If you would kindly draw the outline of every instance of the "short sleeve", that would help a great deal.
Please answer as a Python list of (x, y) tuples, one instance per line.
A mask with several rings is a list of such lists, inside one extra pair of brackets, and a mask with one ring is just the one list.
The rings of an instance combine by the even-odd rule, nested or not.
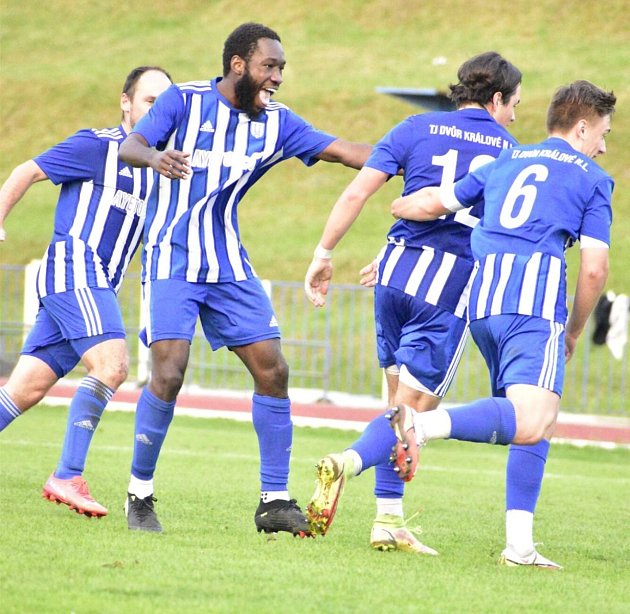
[(483, 165), (476, 170), (466, 175), (454, 184), (454, 196), (457, 202), (461, 203), (465, 207), (472, 206), (482, 201), (484, 197), (485, 186), (489, 176), (495, 165), (494, 161)]
[(33, 159), (54, 185), (76, 181), (83, 181), (92, 179), (95, 173), (94, 169), (102, 158), (103, 147), (107, 147), (107, 143), (95, 136), (91, 130), (81, 130), (60, 143), (52, 147)]
[(300, 159), (305, 165), (310, 166), (314, 164), (318, 161), (316, 157), (320, 153), (336, 140), (336, 137), (319, 130), (315, 128), (309, 123), (289, 109), (286, 109), (283, 128), (284, 132), (283, 137), (283, 156), (285, 159), (296, 157)]
[(610, 229), (612, 222), (612, 210), (611, 203), (614, 186), (613, 180), (609, 177), (605, 177), (595, 185), (592, 195), (587, 205), (579, 233), (580, 237), (588, 237), (605, 243), (610, 246)]
[(177, 127), (183, 117), (185, 109), (183, 94), (177, 85), (173, 84), (158, 97), (146, 115), (137, 123), (132, 132), (139, 134), (144, 137), (150, 147), (155, 147), (162, 148), (166, 143), (173, 132)]
[(396, 175), (399, 169), (404, 167), (411, 148), (413, 147), (417, 132), (412, 124), (413, 118), (408, 118), (393, 128), (378, 141), (373, 150), (365, 165), (390, 175)]

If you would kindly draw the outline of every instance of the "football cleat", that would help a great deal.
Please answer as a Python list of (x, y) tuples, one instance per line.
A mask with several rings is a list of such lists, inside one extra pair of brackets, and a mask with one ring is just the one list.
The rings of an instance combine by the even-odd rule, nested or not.
[(281, 531), (290, 533), (294, 536), (307, 537), (312, 537), (313, 535), (308, 521), (295, 499), (287, 500), (279, 500), (277, 499), (266, 503), (261, 501), (255, 513), (255, 523), (258, 532), (272, 533), (276, 533)]
[(394, 470), (402, 480), (408, 482), (412, 480), (416, 472), (419, 459), (419, 447), (416, 441), (413, 415), (413, 409), (403, 404), (390, 408), (387, 415), (398, 440), (393, 449), (389, 461), (394, 464)]
[(525, 556), (521, 556), (509, 547), (508, 547), (503, 550), (499, 560), (499, 564), (510, 567), (529, 566), (552, 570), (563, 570), (562, 566), (550, 560), (543, 556), (534, 549), (531, 553)]
[(162, 532), (163, 530), (154, 509), (154, 504), (157, 500), (152, 494), (143, 499), (136, 496), (135, 494), (127, 493), (127, 496), (124, 507), (125, 514), (127, 518), (129, 530), (136, 530), (154, 532)]
[(377, 550), (384, 551), (389, 551), (398, 550), (406, 552), (431, 555), (435, 556), (439, 554), (437, 551), (423, 544), (415, 537), (414, 533), (421, 534), (421, 529), (417, 527), (411, 529), (407, 527), (405, 522), (402, 517), (389, 514), (377, 516), (373, 524), (370, 540), (371, 547)]
[(344, 460), (342, 454), (330, 454), (320, 460), (316, 466), (316, 489), (307, 507), (307, 518), (314, 534), (326, 535), (333, 521), (337, 508), (339, 500), (343, 492), (346, 480)]
[(42, 492), (42, 497), (50, 501), (67, 505), (70, 509), (75, 511), (88, 517), (95, 517), (99, 518), (108, 514), (108, 510), (103, 506), (94, 500), (90, 494), (87, 483), (82, 476), (76, 476), (70, 479), (64, 479), (56, 478), (53, 472), (44, 485)]

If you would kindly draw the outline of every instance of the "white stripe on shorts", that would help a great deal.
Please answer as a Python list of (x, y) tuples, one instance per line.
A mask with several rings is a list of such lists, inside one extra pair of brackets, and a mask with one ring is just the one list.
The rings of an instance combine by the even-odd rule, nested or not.
[(545, 356), (542, 369), (538, 381), (538, 386), (553, 391), (557, 369), (558, 353), (558, 345), (559, 339), (564, 329), (564, 325), (550, 321), (550, 334), (545, 347)]

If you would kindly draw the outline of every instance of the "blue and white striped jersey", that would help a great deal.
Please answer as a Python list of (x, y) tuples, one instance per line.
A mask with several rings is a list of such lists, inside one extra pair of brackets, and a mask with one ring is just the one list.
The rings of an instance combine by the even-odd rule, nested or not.
[(520, 146), (502, 154), (497, 160), (468, 175), (455, 185), (454, 201), (444, 203), (448, 208), (457, 209), (457, 202), (466, 207), (485, 200), (481, 222), (472, 232), (471, 243), (473, 254), (479, 265), (471, 290), (468, 316), (472, 320), (500, 314), (516, 314), (536, 316), (565, 325), (568, 313), (567, 302), (565, 250), (577, 240), (590, 246), (598, 245), (606, 248), (610, 243), (610, 227), (612, 220), (611, 200), (614, 182), (593, 160), (572, 148), (564, 139), (553, 137), (534, 145)]
[[(450, 186), (469, 171), (494, 159), (505, 149), (515, 144), (516, 140), (483, 109), (471, 108), (450, 112), (429, 113), (411, 116), (396, 126), (378, 142), (365, 165), (394, 176), (401, 167), (404, 171), (404, 196), (427, 186)], [(470, 234), (479, 217), (479, 207), (426, 222), (399, 220), (392, 226), (388, 234), (388, 244), (380, 254), (378, 283), (399, 289), (422, 300), (440, 307), (464, 318), (467, 301), (467, 290), (474, 263), (470, 248)]]
[(316, 157), (336, 138), (317, 130), (282, 104), (272, 101), (260, 115), (253, 119), (231, 105), (219, 92), (217, 87), (218, 79), (173, 85), (161, 95), (148, 113), (134, 128), (152, 146), (189, 152), (193, 175), (186, 180), (173, 181), (161, 176), (149, 199), (143, 256), (143, 279), (179, 279), (191, 282), (224, 282), (244, 280), (256, 276), (240, 238), (237, 214), (238, 204), (249, 188), (273, 166), (283, 160), (296, 156), (309, 167), (317, 161)]
[(52, 240), (41, 262), (37, 285), (40, 296), (88, 287), (119, 289), (126, 269), (141, 239), (146, 209), (146, 200), (153, 186), (153, 170), (133, 168), (118, 160), (118, 149), (126, 134), (121, 124), (118, 128), (82, 130), (33, 159), (55, 185), (62, 185), (56, 208)]

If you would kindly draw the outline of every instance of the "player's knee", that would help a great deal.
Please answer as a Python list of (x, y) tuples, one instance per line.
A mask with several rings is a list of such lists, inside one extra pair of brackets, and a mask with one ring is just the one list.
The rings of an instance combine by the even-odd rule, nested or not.
[(184, 378), (184, 372), (176, 367), (170, 366), (169, 367), (153, 370), (151, 378), (151, 391), (160, 399), (169, 401), (175, 399), (183, 384)]
[(128, 361), (122, 359), (120, 360), (113, 361), (103, 366), (99, 373), (94, 374), (97, 379), (113, 390), (117, 390), (127, 379), (129, 370)]
[(282, 356), (271, 366), (256, 372), (254, 376), (256, 389), (259, 393), (271, 396), (283, 397), (287, 395), (288, 389), (289, 371), (289, 367)]
[(273, 369), (272, 381), (273, 381), (275, 385), (282, 388), (286, 388), (288, 386), (289, 374), (289, 367), (286, 361), (282, 357), (276, 364)]
[(535, 419), (520, 423), (517, 428), (517, 436), (515, 442), (521, 445), (532, 445), (539, 442), (544, 438), (546, 433), (553, 421), (543, 414)]

